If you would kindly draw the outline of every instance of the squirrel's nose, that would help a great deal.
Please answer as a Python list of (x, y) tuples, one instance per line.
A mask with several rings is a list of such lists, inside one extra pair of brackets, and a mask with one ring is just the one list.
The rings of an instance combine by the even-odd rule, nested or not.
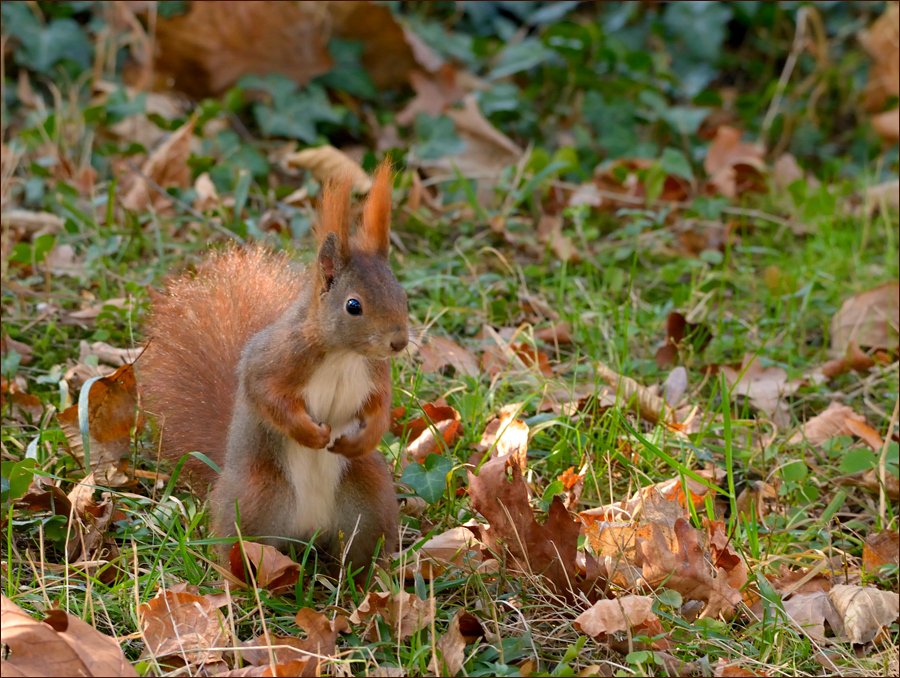
[(395, 352), (399, 352), (403, 350), (408, 344), (408, 333), (404, 331), (403, 333), (397, 332), (390, 343), (391, 349)]

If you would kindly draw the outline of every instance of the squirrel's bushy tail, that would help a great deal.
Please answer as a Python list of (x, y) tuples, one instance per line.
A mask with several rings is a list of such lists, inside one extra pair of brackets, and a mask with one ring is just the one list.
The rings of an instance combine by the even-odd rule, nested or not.
[[(211, 256), (192, 274), (184, 274), (167, 283), (164, 294), (155, 295), (146, 329), (148, 346), (136, 366), (145, 409), (158, 417), (163, 457), (175, 460), (195, 450), (206, 455), (221, 467), (225, 456), (225, 449), (237, 385), (236, 369), (243, 348), (249, 338), (275, 321), (299, 295), (302, 276), (284, 254), (275, 254), (261, 246), (243, 248), (234, 247)], [(190, 458), (184, 469), (203, 482), (212, 482), (217, 474), (203, 462)]]

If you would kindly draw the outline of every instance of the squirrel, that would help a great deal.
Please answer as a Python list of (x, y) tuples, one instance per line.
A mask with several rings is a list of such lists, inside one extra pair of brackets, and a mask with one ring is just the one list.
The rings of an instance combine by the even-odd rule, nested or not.
[(310, 541), (316, 534), (316, 544), (338, 560), (342, 554), (357, 567), (371, 564), (383, 538), (380, 560), (398, 546), (398, 504), (388, 463), (375, 449), (390, 424), (391, 359), (406, 350), (409, 338), (407, 296), (388, 264), (392, 182), (390, 166), (385, 162), (377, 168), (359, 228), (350, 236), (350, 179), (342, 179), (325, 186), (316, 233), (318, 248), (315, 262), (304, 270), (295, 269), (288, 259), (258, 246), (228, 249), (202, 262), (194, 276), (183, 275), (168, 283), (164, 294), (155, 294), (147, 327), (149, 339), (138, 374), (146, 409), (159, 417), (162, 455), (173, 460), (197, 450), (221, 467), (219, 477), (205, 464), (190, 456), (184, 467), (200, 480), (211, 484), (211, 530), (216, 537), (235, 537), (238, 533), (282, 549), (292, 540)]

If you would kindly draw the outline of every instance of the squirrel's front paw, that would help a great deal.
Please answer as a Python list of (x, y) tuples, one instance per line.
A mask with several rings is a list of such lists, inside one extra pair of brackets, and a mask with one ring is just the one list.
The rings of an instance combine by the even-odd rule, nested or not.
[(296, 429), (291, 433), (291, 437), (302, 446), (312, 449), (322, 449), (328, 446), (331, 436), (331, 427), (327, 424), (323, 423)]
[(328, 447), (328, 451), (350, 458), (362, 456), (372, 451), (373, 447), (366, 430), (364, 423), (361, 422), (361, 426), (351, 434), (342, 435), (336, 439), (332, 445)]

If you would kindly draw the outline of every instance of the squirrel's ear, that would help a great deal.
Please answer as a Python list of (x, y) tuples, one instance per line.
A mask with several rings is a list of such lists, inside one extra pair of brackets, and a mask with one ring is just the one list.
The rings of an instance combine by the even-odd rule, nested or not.
[(334, 282), (335, 277), (339, 275), (345, 264), (347, 258), (347, 254), (343, 249), (338, 234), (334, 232), (330, 232), (323, 240), (318, 250), (317, 261), (320, 277), (322, 281), (324, 290), (330, 289)]
[(376, 169), (374, 181), (364, 208), (362, 228), (360, 234), (360, 245), (364, 250), (387, 257), (389, 249), (390, 239), (389, 234), (393, 183), (390, 162), (386, 160)]

